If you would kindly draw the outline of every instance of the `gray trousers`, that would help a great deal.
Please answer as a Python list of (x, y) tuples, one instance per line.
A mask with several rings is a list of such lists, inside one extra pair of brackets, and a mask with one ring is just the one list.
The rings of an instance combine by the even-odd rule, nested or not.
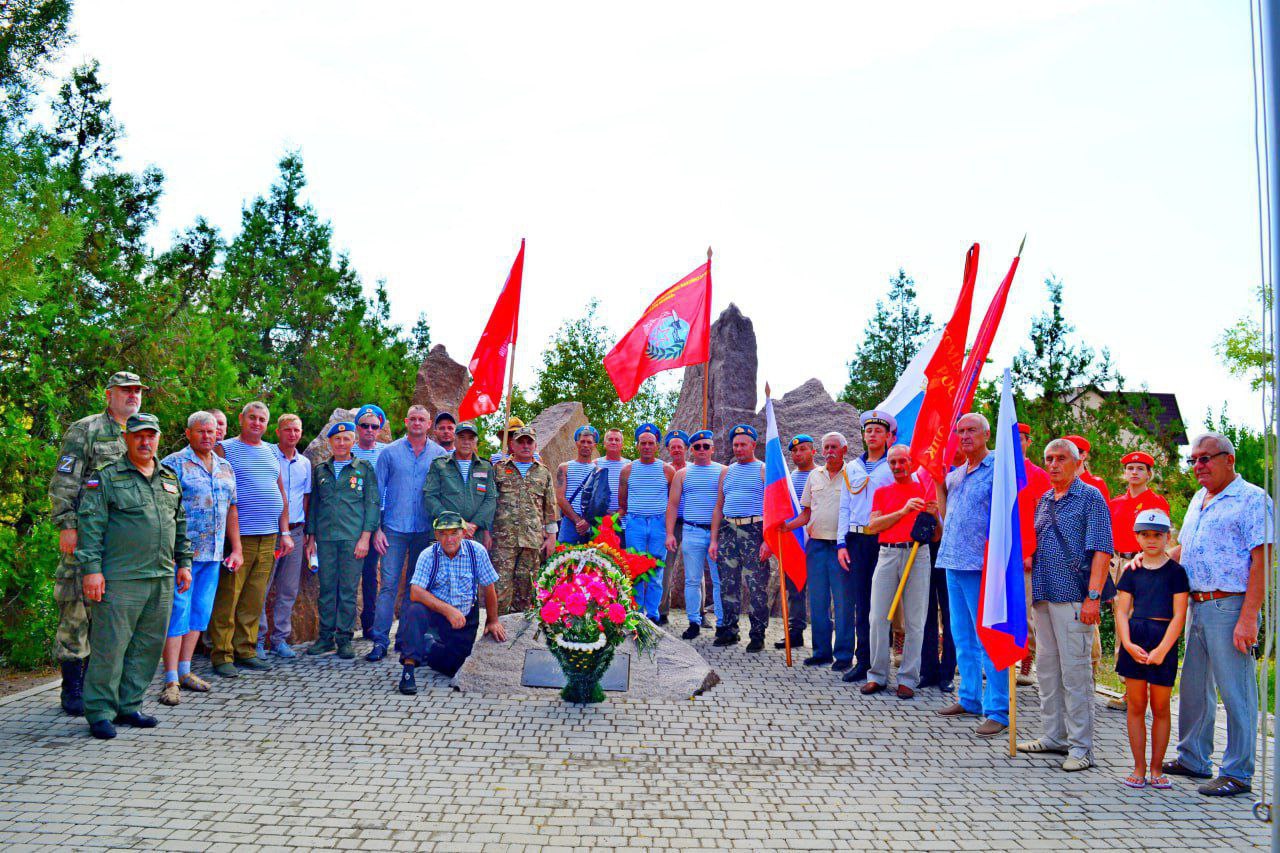
[[(299, 591), (304, 554), (304, 523), (291, 525), (290, 532), (296, 547), (289, 554), (275, 560), (268, 580), (267, 593), (259, 623), (259, 642), (269, 649), (277, 642), (287, 641), (291, 632), (291, 616)], [(274, 620), (274, 629), (268, 638), (267, 602), (273, 586), (276, 591), (272, 615)]]
[(1094, 626), (1079, 621), (1081, 602), (1058, 603), (1039, 601), (1034, 603), (1037, 647), (1037, 674), (1040, 693), (1043, 733), (1040, 739), (1046, 746), (1068, 749), (1071, 758), (1092, 758), (1094, 723), (1094, 684), (1091, 653), (1093, 642)]
[[(896, 548), (881, 546), (872, 580), (869, 621), (871, 658), (869, 663), (868, 680), (883, 685), (888, 684), (890, 664), (891, 624), (888, 618), (889, 610), (911, 553), (911, 548)], [(898, 673), (898, 684), (914, 689), (919, 684), (921, 653), (931, 574), (930, 551), (926, 545), (917, 549), (899, 606), (905, 633), (902, 661)]]

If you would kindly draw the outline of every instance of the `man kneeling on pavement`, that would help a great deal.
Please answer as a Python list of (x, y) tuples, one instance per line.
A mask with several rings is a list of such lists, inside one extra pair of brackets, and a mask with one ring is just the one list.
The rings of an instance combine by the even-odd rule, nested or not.
[(483, 592), (486, 617), (484, 632), (498, 642), (506, 641), (506, 634), (499, 620), (495, 585), (498, 577), (486, 550), (474, 540), (465, 538), (465, 522), (456, 512), (444, 511), (439, 514), (433, 524), (436, 542), (419, 555), (411, 582), (410, 603), (400, 619), (401, 659), (403, 669), (398, 690), (405, 695), (416, 695), (415, 666), (424, 664), (447, 676), (455, 675), (472, 651), (479, 619), (478, 594)]

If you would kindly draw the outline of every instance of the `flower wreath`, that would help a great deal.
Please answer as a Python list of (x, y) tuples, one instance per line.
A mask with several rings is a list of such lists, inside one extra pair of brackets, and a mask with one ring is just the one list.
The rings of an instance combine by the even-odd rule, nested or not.
[(635, 605), (630, 573), (619, 563), (617, 549), (596, 543), (558, 547), (537, 574), (534, 592), (535, 601), (528, 614), (539, 635), (562, 648), (577, 651), (590, 651), (615, 646), (630, 636), (642, 650), (652, 648), (658, 641), (657, 630)]

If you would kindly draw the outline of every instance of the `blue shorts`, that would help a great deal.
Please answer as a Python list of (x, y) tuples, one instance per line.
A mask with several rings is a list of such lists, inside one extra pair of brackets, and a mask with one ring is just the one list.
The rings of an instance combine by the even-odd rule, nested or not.
[(178, 592), (175, 587), (174, 601), (167, 633), (168, 637), (183, 636), (191, 631), (203, 631), (208, 628), (218, 583), (220, 561), (195, 561), (192, 566), (192, 582), (186, 592)]

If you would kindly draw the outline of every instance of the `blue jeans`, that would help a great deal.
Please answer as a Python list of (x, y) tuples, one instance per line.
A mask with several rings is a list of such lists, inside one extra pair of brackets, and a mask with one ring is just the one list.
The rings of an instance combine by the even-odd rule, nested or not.
[(410, 583), (419, 555), (432, 541), (432, 535), (426, 532), (416, 533), (402, 533), (384, 529), (388, 544), (387, 551), (382, 559), (376, 604), (369, 634), (372, 641), (385, 647), (390, 645), (389, 634), (394, 617), (397, 595), (404, 575), (403, 591), (400, 596), (400, 610), (402, 618), (409, 604)]
[(723, 614), (720, 579), (718, 567), (715, 561), (709, 558), (710, 530), (685, 523), (683, 530), (681, 551), (685, 572), (685, 608), (690, 623), (701, 625), (701, 620), (704, 568), (708, 568), (712, 577), (714, 611), (718, 627), (723, 623)]
[(379, 562), (380, 556), (372, 544), (371, 538), (368, 554), (361, 564), (360, 592), (361, 596), (359, 618), (361, 630), (366, 636), (371, 636), (375, 611), (375, 605), (378, 595), (379, 571)]
[[(996, 670), (978, 637), (976, 625), (982, 572), (978, 571), (946, 571), (952, 636), (955, 644), (960, 681), (959, 690), (959, 703), (968, 711), (1007, 725), (1009, 701), (1007, 676)], [(983, 685), (984, 673), (986, 678), (985, 689)]]
[(1240, 653), (1234, 646), (1233, 635), (1243, 603), (1243, 595), (1202, 602), (1191, 602), (1189, 616), (1190, 628), (1182, 670), (1180, 688), (1178, 760), (1189, 769), (1204, 773), (1211, 772), (1217, 697), (1221, 696), (1227, 719), (1227, 739), (1219, 774), (1250, 784), (1254, 769), (1259, 701), (1256, 678), (1256, 663), (1252, 655)]
[(574, 523), (569, 518), (565, 517), (560, 520), (557, 541), (563, 544), (582, 544), (586, 542), (591, 534), (590, 529), (586, 535), (579, 534)]
[(851, 661), (854, 653), (855, 632), (850, 572), (841, 568), (837, 560), (838, 544), (835, 540), (811, 539), (806, 543), (807, 569), (807, 587), (812, 635), (812, 649), (815, 657), (828, 657), (833, 655), (833, 630), (832, 613), (834, 610), (834, 658), (843, 661)]
[[(666, 560), (666, 539), (665, 515), (640, 515), (628, 513), (625, 518), (625, 532), (627, 548), (646, 553), (659, 560)], [(658, 567), (653, 570), (653, 580), (641, 582), (635, 585), (635, 595), (638, 606), (650, 620), (656, 621), (659, 616), (659, 608), (661, 604), (664, 568)]]

